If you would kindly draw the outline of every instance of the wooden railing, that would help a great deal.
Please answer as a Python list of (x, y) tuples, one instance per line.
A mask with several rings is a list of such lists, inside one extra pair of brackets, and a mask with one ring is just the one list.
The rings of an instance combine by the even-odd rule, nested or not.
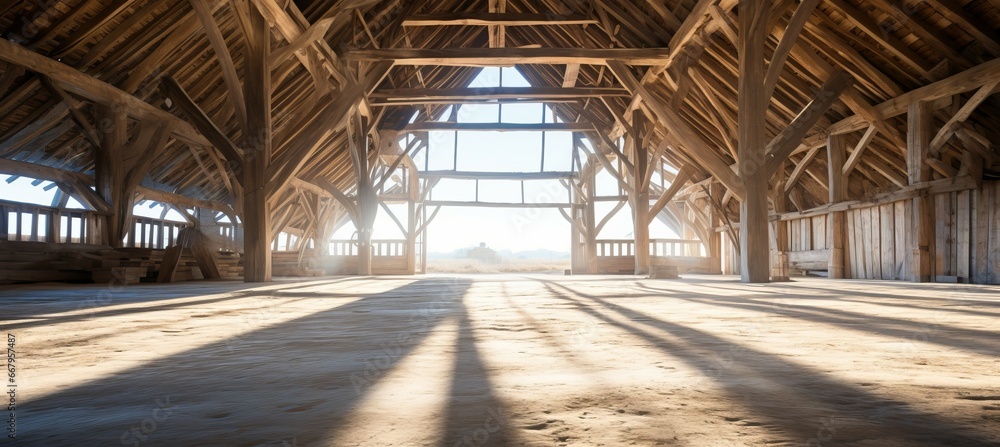
[[(372, 240), (372, 257), (397, 257), (406, 255), (406, 240)], [(331, 256), (357, 256), (358, 253), (357, 240), (332, 240), (329, 244)]]
[(73, 243), (96, 244), (101, 243), (100, 219), (97, 218), (97, 212), (88, 210), (74, 210), (43, 206), (39, 205), (0, 201), (0, 239), (16, 241), (32, 241), (56, 243)]
[[(663, 257), (670, 256), (703, 256), (702, 251), (702, 245), (701, 241), (695, 240), (671, 239), (650, 239), (650, 255)], [(604, 240), (596, 240), (596, 246), (597, 256), (602, 257), (627, 257), (635, 255), (634, 245), (634, 241), (630, 239), (608, 239)]]
[(352, 240), (333, 240), (329, 242), (329, 254), (332, 256), (357, 256), (357, 248), (356, 241)]
[(704, 256), (702, 249), (703, 246), (700, 240), (668, 239), (650, 239), (650, 256), (693, 256), (695, 257)]
[(146, 217), (135, 216), (132, 220), (132, 225), (128, 233), (127, 246), (139, 248), (143, 248), (164, 249), (173, 245), (181, 229), (191, 226), (185, 222), (170, 221)]
[(623, 240), (596, 240), (597, 257), (634, 256), (634, 241), (622, 239)]

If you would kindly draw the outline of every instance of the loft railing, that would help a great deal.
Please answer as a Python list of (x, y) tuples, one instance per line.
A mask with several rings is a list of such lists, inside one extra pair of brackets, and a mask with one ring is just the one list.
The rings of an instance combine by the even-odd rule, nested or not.
[[(662, 257), (671, 256), (693, 256), (698, 257), (703, 256), (702, 243), (698, 240), (670, 239), (650, 239), (650, 255)], [(630, 239), (604, 239), (596, 241), (596, 248), (597, 256), (602, 257), (626, 257), (635, 256), (635, 248), (634, 241)]]
[[(387, 239), (385, 240), (372, 240), (372, 257), (395, 257), (406, 256), (406, 240)], [(331, 256), (357, 256), (358, 252), (357, 247), (357, 240), (331, 240), (329, 244)]]
[(4, 201), (0, 201), (0, 239), (15, 241), (31, 241), (55, 243), (72, 243), (97, 244), (101, 242), (100, 220), (97, 212), (89, 210), (74, 210), (30, 204)]
[(126, 245), (130, 247), (160, 249), (164, 249), (173, 245), (181, 229), (191, 227), (185, 222), (181, 222), (145, 217), (135, 216), (132, 220), (132, 224), (128, 236)]

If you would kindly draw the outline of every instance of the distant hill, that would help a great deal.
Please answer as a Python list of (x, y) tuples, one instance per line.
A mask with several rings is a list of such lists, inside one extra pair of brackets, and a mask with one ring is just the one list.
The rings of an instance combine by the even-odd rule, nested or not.
[[(495, 251), (504, 261), (523, 260), (557, 260), (570, 258), (570, 253), (543, 249), (524, 251), (513, 251), (504, 249)], [(449, 252), (429, 252), (427, 256), (430, 259), (464, 259), (468, 258), (469, 252), (479, 247), (472, 246)]]

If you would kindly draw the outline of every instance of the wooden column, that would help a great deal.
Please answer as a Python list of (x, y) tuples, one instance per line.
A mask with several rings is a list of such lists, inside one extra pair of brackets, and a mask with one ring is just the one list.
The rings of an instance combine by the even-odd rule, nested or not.
[[(716, 259), (710, 272), (712, 274), (722, 274), (722, 240), (723, 234), (714, 230), (722, 225), (723, 220), (718, 209), (714, 206), (709, 206), (708, 211), (710, 228), (706, 229), (709, 239), (707, 246), (708, 253), (711, 258)], [(721, 202), (721, 198), (723, 195), (722, 186), (717, 183), (712, 183), (709, 187), (709, 200)]]
[[(571, 222), (570, 227), (570, 231), (571, 243), (570, 247), (571, 263), (571, 271), (575, 274), (579, 274), (586, 271), (585, 235), (580, 231), (579, 226)], [(584, 203), (584, 197), (577, 193), (571, 191), (573, 206), (570, 211), (571, 220), (578, 222), (585, 222)], [(569, 179), (569, 182), (575, 182), (575, 179)], [(578, 184), (577, 186), (583, 186)]]
[(650, 263), (649, 236), (649, 198), (648, 185), (643, 184), (649, 160), (648, 149), (643, 137), (645, 133), (645, 115), (640, 108), (633, 112), (632, 126), (633, 132), (633, 162), (632, 183), (634, 234), (635, 266), (634, 274), (639, 275), (648, 274)]
[[(911, 253), (912, 281), (917, 282), (931, 282), (935, 280), (934, 213), (934, 203), (933, 196), (927, 195), (926, 190), (912, 200), (909, 237)], [(931, 169), (924, 161), (927, 157), (932, 135), (933, 113), (925, 102), (915, 102), (908, 106), (907, 163), (909, 185), (931, 180)]]
[[(846, 178), (842, 173), (846, 158), (846, 151), (847, 143), (845, 135), (829, 135), (827, 142), (829, 189), (829, 204), (837, 203), (846, 200)], [(827, 240), (830, 247), (830, 255), (828, 263), (828, 272), (829, 278), (840, 279), (846, 278), (845, 254), (846, 216), (845, 211), (830, 212), (827, 228)]]
[(742, 281), (748, 283), (766, 283), (769, 279), (768, 204), (767, 195), (769, 190), (766, 172), (766, 146), (765, 132), (768, 101), (763, 85), (765, 80), (764, 53), (768, 34), (767, 25), (771, 4), (771, 0), (747, 0), (739, 2), (739, 40), (738, 44), (739, 62), (738, 134), (739, 146), (739, 174), (746, 194), (740, 206), (741, 213), (740, 224), (741, 265)]
[(244, 144), (244, 159), (242, 177), (244, 192), (243, 198), (244, 254), (244, 282), (271, 281), (270, 207), (268, 203), (267, 172), (271, 159), (272, 148), (271, 121), (271, 91), (270, 72), (267, 62), (270, 45), (269, 25), (254, 6), (250, 4), (249, 24), (246, 37), (244, 92), (247, 114), (247, 128), (243, 134)]
[(407, 270), (407, 274), (412, 275), (416, 273), (416, 205), (412, 200), (408, 202), (408, 229), (406, 237), (406, 242)]
[(95, 184), (97, 193), (110, 207), (111, 214), (107, 216), (103, 226), (104, 232), (101, 236), (105, 243), (116, 248), (122, 247), (124, 238), (129, 229), (126, 217), (130, 220), (132, 200), (126, 200), (124, 194), (126, 171), (125, 159), (123, 151), (128, 138), (127, 129), (127, 108), (120, 103), (113, 106), (98, 106), (99, 121), (98, 128), (101, 135), (101, 146), (95, 151)]
[(597, 195), (596, 190), (597, 156), (593, 155), (589, 155), (587, 163), (587, 168), (585, 171), (585, 188), (587, 193), (586, 202), (584, 210), (585, 216), (586, 233), (585, 253), (587, 264), (587, 272), (591, 274), (597, 273), (597, 249), (596, 240), (597, 236), (596, 225), (596, 220), (595, 199)]
[(357, 180), (358, 220), (357, 224), (358, 238), (358, 275), (372, 275), (372, 238), (374, 223), (378, 206), (378, 198), (370, 176), (368, 158), (366, 127), (360, 115), (355, 115), (347, 126), (354, 126), (353, 139), (351, 143), (351, 149), (354, 153), (353, 160), (355, 164), (355, 172)]

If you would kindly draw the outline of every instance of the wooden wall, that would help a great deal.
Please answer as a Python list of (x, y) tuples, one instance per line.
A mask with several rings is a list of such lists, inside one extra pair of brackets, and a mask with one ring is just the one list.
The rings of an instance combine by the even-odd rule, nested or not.
[[(986, 182), (980, 190), (954, 192), (934, 195), (935, 217), (935, 275), (938, 282), (967, 282), (989, 284), (1000, 284), (1000, 181)], [(911, 280), (909, 237), (911, 200), (846, 210), (846, 270), (849, 277), (859, 279)], [(824, 271), (823, 261), (828, 259), (830, 246), (826, 229), (829, 219), (828, 215), (787, 220), (791, 268), (795, 269)]]
[(909, 280), (911, 276), (909, 261), (907, 239), (910, 208), (909, 200), (859, 209), (846, 211), (846, 232), (845, 257), (846, 271), (849, 278), (866, 279)]

